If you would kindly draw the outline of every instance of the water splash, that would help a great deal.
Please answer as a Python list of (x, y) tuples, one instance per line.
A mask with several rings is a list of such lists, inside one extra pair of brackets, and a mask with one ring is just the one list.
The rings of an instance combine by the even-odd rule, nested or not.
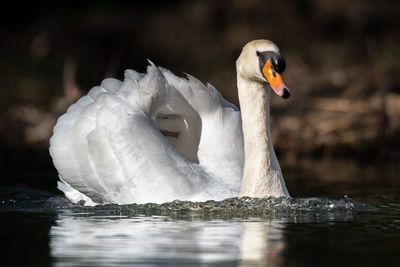
[(137, 204), (121, 205), (111, 204), (92, 207), (74, 207), (75, 212), (92, 212), (100, 214), (106, 212), (110, 215), (115, 215), (134, 216), (138, 214), (149, 215), (157, 215), (177, 217), (214, 217), (222, 218), (245, 217), (279, 217), (291, 215), (322, 216), (329, 218), (349, 217), (356, 214), (376, 212), (380, 210), (371, 204), (357, 202), (346, 196), (338, 200), (334, 200), (326, 198), (299, 198), (277, 197), (259, 198), (241, 197), (231, 198), (220, 201), (215, 201), (211, 200), (204, 202), (196, 202), (175, 200), (175, 201), (159, 204), (150, 203), (144, 204)]
[(17, 187), (2, 191), (0, 195), (0, 211), (5, 211), (20, 210), (33, 212), (52, 211), (65, 211), (79, 216), (83, 214), (114, 216), (127, 216), (131, 217), (139, 215), (147, 215), (145, 216), (157, 215), (168, 216), (176, 218), (191, 218), (195, 217), (202, 218), (234, 218), (257, 217), (261, 218), (297, 216), (300, 215), (304, 217), (344, 218), (351, 219), (351, 216), (361, 213), (373, 213), (380, 210), (371, 204), (358, 202), (346, 196), (340, 199), (336, 200), (325, 198), (298, 198), (278, 197), (258, 198), (242, 197), (230, 198), (220, 201), (211, 200), (203, 202), (182, 201), (178, 200), (161, 204), (153, 204), (155, 203), (121, 205), (113, 204), (101, 205), (93, 207), (86, 207), (72, 204), (65, 197), (52, 195), (46, 192)]

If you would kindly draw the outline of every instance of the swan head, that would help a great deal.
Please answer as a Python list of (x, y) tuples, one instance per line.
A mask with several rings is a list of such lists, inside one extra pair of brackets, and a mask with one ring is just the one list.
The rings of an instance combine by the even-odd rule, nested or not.
[(239, 76), (243, 79), (260, 83), (265, 83), (269, 84), (276, 94), (286, 99), (290, 97), (290, 91), (283, 80), (281, 74), (285, 69), (286, 65), (285, 61), (278, 48), (274, 43), (268, 40), (255, 40), (248, 43), (244, 46), (240, 55), (236, 62), (237, 72)]

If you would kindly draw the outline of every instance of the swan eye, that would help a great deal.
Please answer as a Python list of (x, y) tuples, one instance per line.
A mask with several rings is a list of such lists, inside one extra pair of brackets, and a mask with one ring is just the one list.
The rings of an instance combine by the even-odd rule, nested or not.
[(261, 54), (259, 51), (256, 51), (257, 56), (259, 57)]

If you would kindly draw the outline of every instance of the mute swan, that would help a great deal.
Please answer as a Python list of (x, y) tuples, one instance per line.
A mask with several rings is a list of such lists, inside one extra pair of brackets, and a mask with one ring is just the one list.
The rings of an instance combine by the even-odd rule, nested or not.
[(50, 153), (60, 178), (57, 186), (74, 204), (83, 201), (87, 205), (114, 203), (120, 204), (153, 202), (160, 203), (176, 199), (198, 201), (211, 199), (218, 200), (239, 195), (255, 197), (278, 196), (289, 196), (271, 141), (269, 122), (269, 109), (270, 87), (280, 96), (287, 98), (291, 95), (280, 75), (285, 69), (285, 62), (276, 45), (269, 40), (255, 40), (245, 45), (236, 63), (238, 89), (241, 112), (232, 104), (226, 101), (212, 85), (202, 83), (193, 77), (179, 78), (167, 70), (150, 63), (145, 74), (138, 73), (132, 70), (126, 70), (124, 82), (110, 78), (103, 81), (100, 86), (93, 87), (88, 94), (69, 107), (66, 113), (59, 118), (50, 141)]

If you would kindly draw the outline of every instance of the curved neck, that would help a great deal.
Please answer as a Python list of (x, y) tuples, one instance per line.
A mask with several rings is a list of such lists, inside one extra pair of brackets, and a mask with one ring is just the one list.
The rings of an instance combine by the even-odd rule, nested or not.
[(244, 79), (238, 74), (237, 78), (239, 99), (241, 109), (245, 154), (245, 163), (240, 196), (260, 197), (277, 196), (289, 196), (273, 147), (270, 134), (269, 117), (269, 105), (270, 89), (264, 85), (255, 81), (251, 81)]

